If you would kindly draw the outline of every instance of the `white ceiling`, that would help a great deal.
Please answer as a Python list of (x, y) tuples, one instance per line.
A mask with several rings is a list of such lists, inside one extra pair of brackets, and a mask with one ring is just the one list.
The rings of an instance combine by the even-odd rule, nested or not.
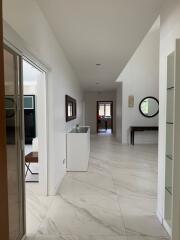
[[(105, 90), (115, 88), (117, 83), (115, 81), (131, 57), (158, 16), (163, 0), (55, 0), (51, 1), (47, 0), (37, 0), (48, 20), (56, 36), (64, 50), (68, 59), (81, 82), (83, 86), (86, 90)], [(101, 64), (101, 66), (96, 66), (97, 62)]]

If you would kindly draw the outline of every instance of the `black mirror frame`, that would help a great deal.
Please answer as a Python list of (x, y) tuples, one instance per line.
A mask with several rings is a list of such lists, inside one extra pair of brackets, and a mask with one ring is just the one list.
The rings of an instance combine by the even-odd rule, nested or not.
[(152, 118), (158, 115), (159, 113), (159, 107), (158, 110), (154, 115), (150, 116), (145, 115), (142, 111), (141, 109), (141, 105), (144, 101), (145, 100), (148, 98), (153, 99), (158, 103), (158, 107), (159, 105), (159, 100), (157, 98), (150, 96), (143, 98), (140, 103), (139, 106), (139, 110), (142, 115), (147, 118)]
[[(65, 110), (66, 118), (66, 122), (68, 122), (72, 120), (76, 119), (77, 107), (77, 105), (76, 100), (71, 97), (67, 95), (65, 95)], [(68, 116), (68, 103), (72, 103), (72, 116)]]

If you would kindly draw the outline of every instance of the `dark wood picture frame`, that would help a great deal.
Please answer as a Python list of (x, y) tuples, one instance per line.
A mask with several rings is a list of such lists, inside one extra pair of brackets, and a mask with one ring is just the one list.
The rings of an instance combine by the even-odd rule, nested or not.
[[(76, 119), (77, 115), (77, 103), (75, 99), (67, 95), (65, 95), (65, 108), (66, 122), (68, 122), (72, 120)], [(70, 117), (68, 114), (68, 105), (71, 104), (72, 106), (72, 114)]]

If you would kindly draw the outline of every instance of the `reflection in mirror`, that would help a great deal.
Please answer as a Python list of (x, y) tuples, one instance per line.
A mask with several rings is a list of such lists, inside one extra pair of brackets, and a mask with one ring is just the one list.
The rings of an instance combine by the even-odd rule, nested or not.
[(145, 98), (140, 102), (139, 109), (142, 115), (146, 117), (151, 118), (155, 116), (159, 113), (159, 102), (156, 98), (152, 97), (147, 97)]
[(73, 105), (70, 101), (68, 104), (68, 117), (72, 117), (73, 115)]

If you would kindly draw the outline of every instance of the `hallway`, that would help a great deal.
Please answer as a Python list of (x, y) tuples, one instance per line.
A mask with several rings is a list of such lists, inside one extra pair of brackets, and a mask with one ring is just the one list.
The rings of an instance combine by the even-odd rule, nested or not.
[(88, 173), (67, 173), (59, 190), (59, 195), (52, 197), (37, 197), (31, 184), (27, 185), (27, 221), (29, 233), (37, 232), (27, 239), (31, 240), (121, 240), (163, 240), (168, 239), (166, 233), (159, 223), (155, 215), (156, 207), (157, 164), (157, 147), (154, 145), (137, 145), (133, 147), (125, 145), (119, 145), (112, 136), (105, 136), (92, 136), (91, 141), (91, 155)]

